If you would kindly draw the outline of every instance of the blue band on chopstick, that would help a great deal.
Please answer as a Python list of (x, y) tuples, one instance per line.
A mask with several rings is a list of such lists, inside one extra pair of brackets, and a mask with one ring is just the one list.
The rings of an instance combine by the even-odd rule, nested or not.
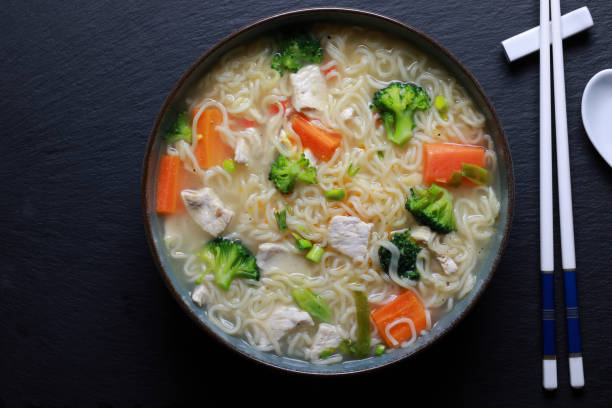
[(569, 352), (571, 354), (581, 354), (581, 344), (579, 324), (577, 295), (576, 280), (576, 275), (575, 270), (564, 270), (564, 284), (565, 292), (566, 316), (568, 336)]
[(554, 304), (554, 275), (552, 271), (541, 271), (542, 303), (542, 328), (543, 350), (543, 355), (544, 359), (550, 359), (555, 358), (555, 327)]

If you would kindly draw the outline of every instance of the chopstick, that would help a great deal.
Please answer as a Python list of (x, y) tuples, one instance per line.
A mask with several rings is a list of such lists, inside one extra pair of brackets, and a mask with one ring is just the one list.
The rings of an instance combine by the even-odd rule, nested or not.
[(549, 0), (540, 0), (540, 157), (539, 161), (540, 167), (540, 261), (542, 302), (543, 386), (546, 390), (553, 390), (557, 388), (557, 367), (555, 347), (554, 277), (553, 212), (552, 139), (551, 130), (550, 38), (549, 7)]
[(561, 245), (565, 295), (570, 377), (570, 385), (574, 388), (582, 388), (584, 384), (584, 378), (577, 303), (575, 250), (572, 205), (571, 182), (567, 125), (562, 41), (560, 17), (560, 0), (551, 0), (550, 6), (552, 19), (553, 76), (554, 84), (555, 120), (557, 158), (557, 169), (559, 210)]

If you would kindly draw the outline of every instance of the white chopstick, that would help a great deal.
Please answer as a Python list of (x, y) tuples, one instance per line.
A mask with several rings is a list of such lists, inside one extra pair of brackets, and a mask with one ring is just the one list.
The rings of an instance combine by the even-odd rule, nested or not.
[(547, 390), (553, 390), (557, 388), (557, 367), (555, 345), (554, 277), (553, 211), (552, 145), (551, 126), (551, 96), (549, 0), (540, 0), (540, 157), (539, 161), (540, 169), (540, 263), (542, 294), (542, 305), (543, 387)]
[(564, 277), (566, 312), (566, 319), (568, 335), (570, 379), (570, 385), (575, 388), (580, 388), (584, 386), (584, 380), (582, 354), (581, 350), (576, 291), (575, 254), (570, 169), (566, 109), (562, 39), (561, 32), (561, 23), (560, 0), (551, 0), (553, 64), (556, 144), (557, 154), (557, 169), (562, 260), (562, 264), (564, 271)]

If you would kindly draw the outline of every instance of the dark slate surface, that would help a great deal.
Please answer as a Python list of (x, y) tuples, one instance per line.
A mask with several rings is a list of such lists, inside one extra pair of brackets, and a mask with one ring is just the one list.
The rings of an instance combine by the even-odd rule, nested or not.
[[(418, 395), (460, 406), (610, 406), (612, 399), (612, 301), (609, 262), (612, 190), (612, 172), (590, 144), (583, 129), (579, 109), (581, 93), (588, 79), (599, 70), (612, 67), (612, 5), (605, 0), (588, 2), (597, 25), (589, 32), (565, 42), (568, 116), (572, 166), (580, 299), (587, 388), (573, 393), (569, 388), (563, 311), (558, 312), (559, 391), (548, 394), (541, 390), (539, 326), (538, 189), (538, 59), (535, 55), (509, 67), (502, 55), (499, 41), (538, 23), (538, 2), (533, 0), (499, 1), (388, 1), (384, 3), (336, 1), (334, 5), (362, 8), (392, 16), (424, 30), (453, 51), (477, 77), (493, 101), (505, 127), (515, 163), (517, 203), (512, 235), (504, 259), (489, 289), (468, 317), (440, 343), (413, 359), (372, 374), (340, 379), (319, 379), (289, 375), (254, 364), (217, 345), (182, 312), (158, 276), (145, 241), (140, 206), (140, 171), (147, 136), (164, 98), (180, 75), (203, 51), (234, 30), (264, 16), (298, 7), (330, 5), (320, 1), (254, 1), (247, 7), (239, 2), (164, 1), (44, 2), (4, 0), (0, 17), (0, 109), (2, 140), (0, 151), (0, 257), (0, 406), (167, 406), (194, 400), (206, 405), (212, 395), (257, 395), (256, 400), (272, 401), (281, 389), (295, 390), (294, 396), (307, 393), (314, 402), (327, 390), (344, 399), (375, 390), (381, 403), (397, 396), (410, 403)], [(562, 1), (564, 12), (584, 5), (581, 0)], [(563, 282), (557, 281), (557, 292), (560, 296)]]

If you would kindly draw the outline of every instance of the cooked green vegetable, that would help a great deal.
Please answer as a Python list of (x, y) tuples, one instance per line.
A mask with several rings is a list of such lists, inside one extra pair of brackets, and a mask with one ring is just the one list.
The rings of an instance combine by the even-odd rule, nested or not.
[(327, 350), (323, 350), (320, 354), (320, 358), (326, 358), (330, 356), (336, 350), (334, 349), (325, 349)]
[(310, 314), (315, 319), (321, 322), (329, 322), (331, 318), (331, 313), (325, 301), (318, 295), (305, 288), (297, 288), (292, 291), (292, 296), (300, 308)]
[(344, 339), (339, 345), (337, 349), (342, 353), (348, 355), (352, 354), (356, 354), (355, 343), (353, 340), (348, 339)]
[(377, 154), (378, 156), (381, 160), (384, 159), (385, 153), (384, 155), (384, 151), (380, 150), (376, 152), (378, 153)]
[(281, 37), (278, 46), (278, 50), (274, 55), (272, 60), (271, 67), (279, 72), (282, 76), (284, 71), (296, 72), (305, 65), (313, 63), (317, 64), (321, 62), (323, 58), (323, 52), (319, 40), (308, 34), (304, 33), (293, 33)]
[(307, 253), (306, 258), (311, 261), (317, 263), (320, 261), (324, 253), (324, 249), (321, 246), (317, 245), (313, 245), (309, 252)]
[(296, 240), (296, 247), (301, 250), (309, 249), (313, 246), (312, 245), (311, 241), (308, 240), (303, 238), (297, 234), (293, 233), (292, 234), (293, 236)]
[(436, 231), (443, 233), (447, 233), (456, 230), (456, 223), (453, 208), (453, 197), (447, 190), (433, 183), (428, 189), (416, 191), (411, 188), (411, 196), (406, 203), (406, 207), (414, 216), (418, 221)]
[[(403, 231), (405, 232), (396, 233), (392, 235), (390, 242), (398, 248), (400, 254), (398, 259), (397, 272), (399, 276), (413, 280), (418, 280), (420, 277), (419, 273), (416, 268), (416, 262), (417, 256), (421, 249), (411, 238), (409, 231)], [(384, 272), (389, 273), (389, 269), (392, 256), (391, 252), (387, 248), (380, 246), (378, 252), (379, 258), (381, 266)]]
[(353, 163), (350, 163), (347, 170), (347, 175), (351, 178), (353, 177), (359, 172), (360, 168), (355, 166), (356, 167), (353, 167)]
[(354, 347), (357, 357), (363, 358), (368, 356), (370, 349), (370, 321), (369, 306), (367, 296), (364, 291), (353, 291), (353, 295), (356, 307), (357, 321), (357, 338)]
[(443, 96), (439, 95), (434, 98), (434, 105), (437, 110), (441, 112), (442, 111), (446, 110), (448, 108), (448, 104), (446, 98)]
[(379, 344), (375, 347), (374, 351), (374, 355), (378, 356), (383, 355), (386, 349), (385, 345), (381, 344)]
[(434, 98), (434, 105), (436, 109), (440, 114), (443, 120), (447, 120), (448, 118), (446, 114), (446, 113), (448, 109), (448, 103), (445, 97), (439, 95)]
[(462, 163), (462, 173), (464, 177), (473, 182), (480, 185), (484, 185), (488, 183), (488, 171), (482, 167), (472, 164), (466, 163)]
[(250, 250), (243, 245), (238, 241), (234, 241), (223, 238), (217, 238), (204, 245), (202, 249), (194, 254), (204, 262), (208, 270), (214, 273), (216, 283), (222, 290), (228, 290), (231, 282), (236, 277), (242, 277), (257, 280), (259, 279), (259, 270), (255, 259)]
[(345, 197), (346, 193), (344, 189), (330, 189), (332, 190), (325, 191), (325, 197), (329, 200), (343, 200)]
[(236, 164), (233, 159), (225, 159), (222, 163), (222, 165), (223, 169), (229, 173), (233, 173), (236, 169)]
[(292, 192), (298, 179), (310, 184), (314, 184), (317, 183), (316, 176), (316, 170), (310, 163), (303, 153), (298, 160), (292, 160), (285, 156), (280, 154), (276, 160), (272, 165), (269, 175), (269, 178), (280, 192), (284, 194), (288, 194)]
[(449, 179), (448, 185), (453, 187), (457, 187), (462, 184), (463, 174), (461, 171), (456, 170), (451, 173), (451, 175)]
[(301, 225), (297, 225), (296, 228), (300, 231), (301, 231), (303, 235), (309, 235), (309, 231), (303, 226)]
[(420, 87), (411, 83), (397, 82), (393, 82), (385, 88), (379, 90), (374, 94), (373, 103), (380, 114), (388, 139), (397, 145), (402, 146), (412, 137), (412, 130), (414, 127), (414, 113), (418, 110), (425, 110), (429, 108), (431, 102), (427, 93)]
[(313, 247), (312, 243), (308, 240), (304, 239), (298, 239), (300, 240), (296, 240), (296, 247), (301, 250), (309, 249)]
[(275, 220), (276, 218), (277, 225), (280, 231), (284, 231), (287, 230), (287, 226), (286, 217), (287, 213), (286, 209), (281, 210), (283, 211), (278, 212), (274, 212)]
[(456, 170), (452, 172), (449, 180), (448, 185), (452, 187), (457, 187), (461, 185), (464, 177), (476, 184), (483, 185), (488, 184), (489, 178), (488, 171), (480, 166), (469, 163), (462, 163), (462, 170), (460, 171)]
[(192, 132), (191, 125), (189, 117), (189, 113), (187, 111), (183, 111), (177, 115), (177, 119), (172, 126), (165, 135), (165, 139), (168, 143), (172, 143), (180, 140), (184, 140), (190, 144), (192, 140)]

